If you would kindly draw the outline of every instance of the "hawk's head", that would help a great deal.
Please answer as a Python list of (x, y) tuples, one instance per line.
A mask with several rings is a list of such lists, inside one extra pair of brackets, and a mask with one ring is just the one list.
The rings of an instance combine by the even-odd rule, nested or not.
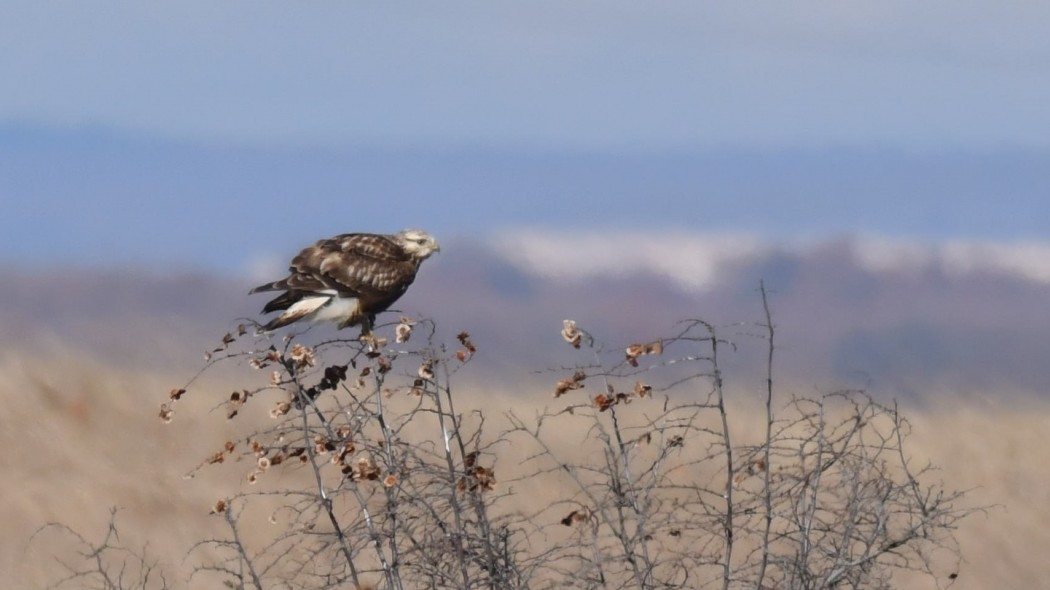
[(406, 229), (395, 235), (394, 239), (410, 256), (419, 260), (424, 260), (436, 251), (440, 249), (433, 237), (423, 230), (413, 229)]

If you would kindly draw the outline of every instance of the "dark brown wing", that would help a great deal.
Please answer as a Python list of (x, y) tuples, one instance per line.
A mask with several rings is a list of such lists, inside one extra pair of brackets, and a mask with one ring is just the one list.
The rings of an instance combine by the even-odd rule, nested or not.
[(346, 297), (358, 297), (366, 313), (374, 314), (384, 310), (401, 296), (414, 280), (419, 263), (407, 256), (400, 246), (387, 236), (372, 234), (344, 234), (328, 239), (322, 240), (302, 250), (291, 262), (289, 276), (279, 281), (257, 287), (251, 292), (282, 290), (287, 292), (268, 303), (263, 313), (285, 308), (309, 294), (334, 293)]

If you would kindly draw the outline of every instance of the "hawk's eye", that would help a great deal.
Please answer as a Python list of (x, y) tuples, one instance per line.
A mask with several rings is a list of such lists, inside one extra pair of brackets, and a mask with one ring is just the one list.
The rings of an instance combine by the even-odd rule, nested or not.
[(416, 243), (421, 245), (425, 243), (426, 240), (421, 238), (419, 238), (415, 240)]

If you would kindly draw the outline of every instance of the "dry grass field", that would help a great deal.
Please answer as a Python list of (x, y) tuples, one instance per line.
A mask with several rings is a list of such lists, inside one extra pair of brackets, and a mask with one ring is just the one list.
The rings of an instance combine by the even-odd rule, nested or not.
[[(76, 351), (55, 347), (50, 353), (9, 351), (0, 356), (0, 414), (4, 475), (0, 480), (0, 522), (5, 532), (0, 561), (9, 588), (44, 588), (62, 578), (62, 565), (76, 549), (69, 536), (51, 528), (34, 535), (46, 523), (61, 523), (96, 541), (105, 533), (111, 507), (117, 506), (120, 541), (125, 547), (144, 548), (177, 587), (212, 587), (199, 577), (187, 582), (195, 561), (185, 556), (195, 542), (222, 534), (222, 519), (208, 514), (216, 499), (244, 490), (243, 469), (231, 464), (203, 470), (194, 480), (182, 477), (227, 440), (243, 434), (259, 416), (247, 416), (241, 421), (226, 421), (221, 409), (213, 409), (226, 394), (221, 379), (182, 401), (175, 420), (165, 426), (157, 417), (157, 407), (171, 387), (185, 381), (187, 375), (116, 369)], [(965, 561), (952, 588), (1039, 588), (1050, 576), (1045, 550), (1050, 544), (1050, 475), (1046, 468), (1045, 442), (1050, 421), (1050, 403), (1021, 395), (956, 398), (948, 392), (929, 399), (923, 406), (902, 408), (914, 427), (909, 446), (914, 460), (933, 460), (948, 487), (972, 489), (965, 502), (988, 509), (968, 517), (956, 533)], [(552, 402), (549, 388), (540, 383), (519, 385), (512, 391), (460, 391), (461, 409), (480, 408), (495, 420), (509, 407), (525, 415)], [(733, 408), (738, 440), (758, 439), (762, 421), (760, 400), (741, 399)], [(560, 491), (530, 489), (523, 482), (516, 487), (523, 501), (534, 506), (552, 501)], [(508, 448), (505, 462), (495, 464), (501, 479), (512, 479), (517, 459)], [(294, 480), (277, 478), (262, 485), (282, 486)], [(263, 518), (247, 530), (267, 526)], [(934, 587), (925, 578), (918, 587)]]

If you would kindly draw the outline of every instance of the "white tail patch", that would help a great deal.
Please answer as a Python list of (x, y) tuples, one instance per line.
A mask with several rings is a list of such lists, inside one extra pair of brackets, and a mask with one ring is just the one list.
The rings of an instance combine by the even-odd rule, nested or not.
[(359, 322), (361, 317), (360, 301), (357, 297), (345, 298), (334, 296), (320, 295), (304, 298), (292, 305), (277, 318), (268, 325), (268, 329), (274, 329), (288, 325), (299, 320), (308, 319), (315, 321), (332, 321), (342, 324), (350, 325)]
[[(313, 319), (317, 321), (325, 321), (329, 320), (338, 322), (342, 322), (353, 316), (360, 315), (360, 301), (357, 297), (345, 298), (336, 296), (331, 298), (323, 298), (329, 303), (318, 310)], [(322, 299), (318, 297), (316, 299)]]
[(285, 311), (281, 315), (273, 324), (283, 326), (306, 317), (317, 312), (321, 308), (333, 298), (330, 297), (308, 297), (300, 300), (291, 306)]

